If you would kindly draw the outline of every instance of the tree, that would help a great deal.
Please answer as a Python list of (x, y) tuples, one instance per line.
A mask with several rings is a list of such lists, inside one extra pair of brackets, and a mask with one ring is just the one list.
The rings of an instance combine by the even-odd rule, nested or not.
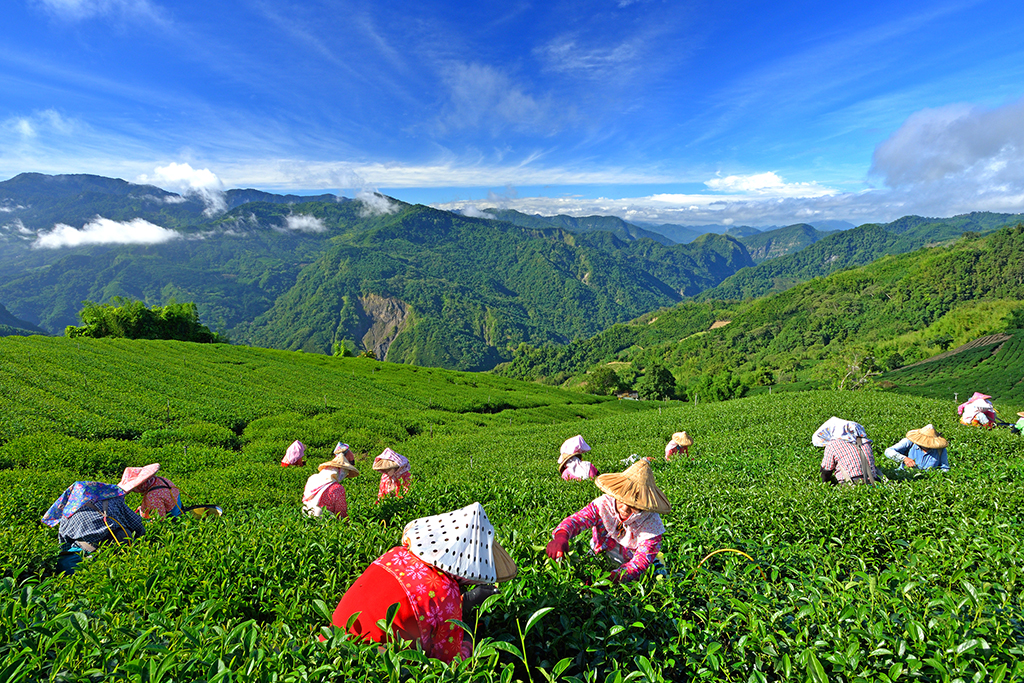
[(88, 301), (83, 302), (84, 307), (78, 314), (84, 326), (68, 326), (64, 332), (68, 338), (85, 337), (95, 338), (114, 337), (137, 339), (162, 339), (206, 343), (227, 343), (227, 337), (210, 331), (208, 327), (200, 323), (196, 303), (176, 303), (173, 299), (162, 307), (147, 308), (144, 302), (115, 296), (110, 303), (98, 304)]
[(903, 366), (905, 362), (903, 356), (898, 352), (894, 352), (885, 359), (885, 366), (889, 371), (894, 370)]
[(617, 389), (620, 383), (620, 379), (615, 370), (607, 365), (602, 365), (592, 370), (589, 374), (584, 384), (588, 393), (598, 395), (607, 395)]
[(635, 388), (640, 398), (646, 400), (662, 400), (676, 397), (676, 381), (670, 370), (659, 364), (648, 365), (645, 373), (636, 384)]

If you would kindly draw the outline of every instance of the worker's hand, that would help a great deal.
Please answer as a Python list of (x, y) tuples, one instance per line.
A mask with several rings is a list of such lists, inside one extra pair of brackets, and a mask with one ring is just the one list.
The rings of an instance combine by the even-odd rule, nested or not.
[(547, 544), (546, 551), (549, 558), (554, 559), (559, 559), (568, 551), (568, 534), (563, 531), (556, 531), (551, 541)]
[(904, 466), (908, 469), (917, 467), (916, 462), (912, 458), (908, 457), (904, 457), (903, 462)]

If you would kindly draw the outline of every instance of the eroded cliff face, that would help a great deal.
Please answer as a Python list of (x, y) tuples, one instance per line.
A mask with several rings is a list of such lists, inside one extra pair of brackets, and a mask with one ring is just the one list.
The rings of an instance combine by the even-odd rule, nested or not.
[(370, 294), (358, 298), (369, 325), (361, 340), (364, 348), (372, 349), (377, 359), (385, 360), (389, 347), (398, 335), (405, 329), (409, 316), (409, 306), (403, 301), (374, 294)]

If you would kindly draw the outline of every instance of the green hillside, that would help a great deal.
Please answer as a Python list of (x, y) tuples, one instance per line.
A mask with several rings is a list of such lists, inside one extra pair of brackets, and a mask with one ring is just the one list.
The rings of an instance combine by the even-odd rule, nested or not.
[[(569, 342), (700, 292), (752, 263), (742, 245), (733, 238), (711, 234), (686, 245), (664, 244), (623, 231), (621, 239), (612, 232), (622, 221), (599, 217), (579, 220), (572, 230), (549, 224), (525, 227), (499, 221), (471, 218), (378, 197), (391, 211), (373, 213), (363, 201), (270, 195), (252, 190), (227, 191), (222, 199), (236, 208), (214, 218), (204, 215), (202, 202), (113, 179), (90, 176), (46, 176), (26, 174), (0, 184), (0, 200), (11, 206), (11, 222), (0, 226), (0, 298), (14, 315), (57, 335), (77, 320), (84, 300), (103, 304), (120, 295), (160, 307), (172, 299), (196, 304), (203, 324), (239, 343), (330, 354), (338, 345), (373, 351), (377, 357), (399, 362), (475, 370), (491, 368), (521, 343)], [(176, 230), (178, 238), (158, 245), (31, 248), (39, 227), (59, 220), (77, 228), (98, 215), (123, 221), (137, 216)]]
[[(531, 215), (508, 209), (487, 209), (486, 213), (492, 215), (498, 220), (525, 227), (540, 228), (556, 227), (575, 233), (608, 232), (623, 240), (650, 239), (665, 245), (675, 244), (673, 240), (657, 232), (649, 231), (615, 216), (597, 216), (577, 217), (560, 214), (552, 216)], [(688, 242), (696, 238), (696, 234), (689, 239), (681, 241)]]
[(830, 233), (818, 230), (807, 224), (797, 224), (758, 233), (738, 238), (750, 254), (756, 265), (768, 259), (779, 258), (788, 254), (800, 251), (821, 239)]
[[(222, 345), (32, 337), (0, 339), (0, 567), (0, 673), (5, 681), (336, 680), (498, 681), (866, 680), (1017, 680), (1024, 676), (1024, 595), (1017, 579), (1024, 556), (1019, 514), (1024, 441), (1005, 430), (990, 432), (956, 425), (952, 401), (862, 392), (799, 392), (704, 406), (602, 400), (491, 376)], [(481, 612), (473, 658), (450, 669), (409, 651), (379, 651), (324, 628), (339, 597), (370, 561), (399, 542), (402, 526), (413, 518), (453, 509), (480, 501), (520, 571)], [(662, 546), (666, 574), (612, 587), (601, 559), (589, 556), (582, 537), (559, 566), (542, 552), (554, 524), (598, 495), (592, 482), (563, 483), (554, 467), (559, 443), (576, 432), (585, 435), (600, 471), (615, 471), (630, 452), (653, 456), (657, 480), (673, 504)], [(35, 523), (60, 491), (77, 478), (116, 481), (123, 466), (155, 462), (181, 488), (185, 503), (216, 502), (226, 509), (220, 520), (171, 519), (149, 521), (145, 538), (125, 549), (100, 548), (73, 577), (55, 576), (56, 533)], [(875, 489), (835, 490), (816, 481), (821, 452), (809, 445), (812, 431), (832, 414), (860, 421), (880, 448), (929, 420), (950, 438), (951, 472), (906, 476), (880, 464), (895, 481)], [(350, 519), (305, 519), (298, 511), (303, 482), (338, 439), (355, 445), (362, 476), (345, 481)], [(411, 458), (414, 483), (409, 496), (376, 505), (377, 482), (367, 460), (386, 444)], [(658, 457), (668, 436), (681, 428), (695, 436), (691, 458), (666, 463)], [(276, 461), (294, 437), (310, 445), (306, 468), (281, 468)]]
[[(1024, 401), (1024, 331), (1018, 329), (982, 338), (967, 345), (900, 369), (884, 374), (879, 378), (882, 386), (896, 392), (946, 399), (957, 396), (965, 398), (977, 390), (997, 398), (1019, 402)], [(1010, 411), (1002, 418), (1014, 423), (1018, 417)]]
[(0, 305), (0, 336), (20, 335), (45, 334), (43, 330), (28, 322), (20, 319), (11, 314), (3, 305)]
[(747, 385), (837, 386), (857, 365), (856, 376), (922, 360), (987, 334), (1018, 327), (1024, 300), (1024, 225), (980, 237), (965, 237), (952, 244), (884, 258), (872, 264), (808, 282), (780, 293), (743, 302), (695, 301), (647, 315), (627, 325), (617, 325), (596, 336), (561, 347), (521, 348), (512, 362), (500, 370), (507, 376), (560, 383), (585, 381), (585, 373), (608, 362), (626, 374), (657, 364), (669, 367), (691, 396), (713, 397), (707, 384), (717, 377), (719, 383), (741, 379)]
[[(956, 238), (966, 232), (987, 233), (1022, 221), (1024, 215), (976, 212), (946, 219), (923, 218), (916, 216), (907, 216), (887, 224), (866, 224), (853, 229), (830, 233), (804, 249), (739, 272), (718, 286), (699, 294), (698, 300), (736, 299), (740, 300), (780, 291), (817, 277), (821, 277), (852, 267), (865, 265), (883, 256), (906, 253)], [(743, 240), (759, 239), (755, 236)]]

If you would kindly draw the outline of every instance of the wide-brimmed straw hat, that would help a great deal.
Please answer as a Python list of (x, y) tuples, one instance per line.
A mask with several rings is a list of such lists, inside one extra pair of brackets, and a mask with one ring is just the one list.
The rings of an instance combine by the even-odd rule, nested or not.
[(318, 464), (318, 471), (322, 471), (327, 468), (336, 468), (346, 473), (344, 478), (350, 478), (359, 476), (359, 472), (355, 466), (349, 463), (344, 453), (336, 455), (332, 460)]
[(409, 465), (408, 459), (387, 446), (382, 453), (373, 460), (372, 469), (380, 472), (407, 466)]
[(1021, 417), (1024, 417), (1024, 412), (1018, 412), (1017, 415)]
[(969, 403), (979, 399), (984, 400), (990, 400), (992, 397), (976, 391), (966, 402)]
[(474, 583), (495, 583), (509, 580), (517, 574), (517, 568), (513, 560), (497, 541), (494, 529), (480, 503), (476, 502), (455, 511), (417, 519), (407, 524), (403, 532), (403, 543), (411, 553), (425, 562), (447, 573)]
[(947, 446), (947, 439), (937, 432), (932, 424), (927, 424), (923, 428), (907, 431), (906, 437), (919, 446), (929, 449), (944, 448)]
[(160, 468), (160, 463), (154, 463), (141, 467), (126, 467), (117, 486), (127, 493), (131, 491), (154, 475)]
[(688, 435), (686, 431), (682, 431), (673, 434), (671, 438), (672, 442), (678, 445), (687, 447), (693, 444), (693, 439)]
[(647, 460), (641, 459), (621, 473), (611, 473), (599, 475), (595, 480), (597, 487), (617, 500), (640, 510), (664, 513), (671, 511), (671, 504), (665, 495), (656, 484), (650, 464)]

